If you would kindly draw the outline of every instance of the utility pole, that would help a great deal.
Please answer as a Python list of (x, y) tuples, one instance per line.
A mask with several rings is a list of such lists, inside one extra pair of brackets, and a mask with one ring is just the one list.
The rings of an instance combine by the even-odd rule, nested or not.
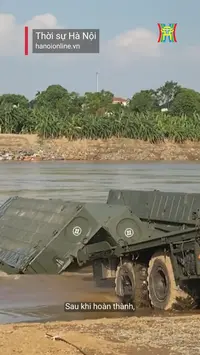
[(100, 73), (96, 72), (96, 92), (100, 91), (99, 90), (99, 74)]

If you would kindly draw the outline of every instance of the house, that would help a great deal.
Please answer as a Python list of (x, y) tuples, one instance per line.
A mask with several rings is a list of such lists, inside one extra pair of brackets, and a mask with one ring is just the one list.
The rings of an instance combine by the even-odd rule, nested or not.
[(128, 104), (128, 100), (123, 98), (117, 97), (113, 97), (112, 103), (115, 104), (121, 104), (125, 106)]

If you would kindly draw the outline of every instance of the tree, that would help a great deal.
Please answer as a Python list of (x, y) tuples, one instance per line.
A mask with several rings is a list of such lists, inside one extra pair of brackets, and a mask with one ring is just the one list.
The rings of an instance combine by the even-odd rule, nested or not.
[(177, 115), (179, 116), (183, 114), (190, 116), (194, 113), (200, 113), (200, 93), (197, 92), (191, 89), (188, 89), (182, 88), (178, 94), (176, 96), (173, 101), (171, 106), (170, 113), (173, 115)]
[(82, 110), (82, 106), (84, 101), (84, 97), (80, 96), (78, 93), (74, 92), (69, 93), (69, 92), (62, 97), (62, 98), (57, 101), (56, 107), (58, 111), (62, 117), (71, 115), (75, 114), (79, 114)]
[(181, 86), (179, 86), (177, 82), (169, 81), (167, 81), (164, 85), (157, 89), (156, 92), (157, 101), (160, 107), (164, 107), (168, 109), (170, 109), (170, 107), (177, 94), (180, 92)]
[(5, 94), (0, 96), (0, 105), (5, 105), (13, 107), (17, 106), (24, 107), (28, 108), (29, 101), (24, 95), (12, 94)]
[(112, 111), (112, 101), (114, 96), (111, 92), (102, 90), (101, 92), (96, 92), (94, 93), (90, 92), (86, 92), (84, 96), (83, 105), (83, 111), (87, 113), (94, 114), (103, 114), (103, 113)]
[(57, 107), (58, 101), (62, 99), (66, 96), (67, 96), (68, 92), (65, 88), (60, 85), (50, 85), (46, 90), (41, 92), (37, 92), (36, 96), (35, 97), (35, 106), (38, 107), (47, 107), (52, 109), (56, 109)]
[[(101, 92), (87, 92), (82, 96), (75, 92), (70, 92), (60, 85), (52, 85), (42, 92), (37, 92), (34, 99), (29, 102), (25, 96), (13, 94), (0, 95), (0, 133), (35, 133), (42, 137), (47, 138), (66, 137), (69, 139), (81, 139), (85, 138), (92, 139), (116, 137), (122, 137), (146, 140), (153, 142), (165, 139), (172, 139), (182, 143), (185, 139), (194, 140), (200, 140), (200, 93), (190, 89), (182, 88), (176, 83), (171, 81), (166, 83), (156, 91), (152, 90), (142, 90), (134, 95), (127, 106), (120, 104), (113, 104), (113, 94), (109, 91), (102, 90)], [(168, 114), (163, 114), (160, 110), (165, 107), (168, 108)]]
[(140, 113), (148, 111), (152, 111), (158, 109), (158, 105), (156, 99), (155, 92), (152, 90), (143, 90), (138, 93), (135, 94), (130, 101), (129, 105), (130, 109), (131, 110), (135, 112)]

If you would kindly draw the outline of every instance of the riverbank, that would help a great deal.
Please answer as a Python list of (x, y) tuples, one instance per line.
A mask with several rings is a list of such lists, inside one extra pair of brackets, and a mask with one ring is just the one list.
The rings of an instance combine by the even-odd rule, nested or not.
[(17, 354), (24, 355), (60, 354), (79, 355), (81, 354), (86, 355), (149, 355), (174, 355), (199, 354), (200, 333), (199, 332), (200, 316), (188, 316), (180, 317), (135, 317), (119, 319), (106, 319), (65, 322), (59, 322), (40, 324), (18, 324), (0, 325), (1, 338), (0, 345), (4, 354), (7, 355)]
[(0, 161), (7, 161), (11, 160), (18, 161), (38, 161), (61, 160), (71, 161), (75, 160), (82, 161), (163, 161), (200, 161), (200, 142), (186, 142), (181, 144), (165, 141), (167, 142), (152, 144), (147, 142), (136, 140), (116, 138), (105, 140), (87, 140), (69, 141), (65, 138), (52, 140), (39, 140), (36, 135), (26, 135), (4, 134), (0, 134)]

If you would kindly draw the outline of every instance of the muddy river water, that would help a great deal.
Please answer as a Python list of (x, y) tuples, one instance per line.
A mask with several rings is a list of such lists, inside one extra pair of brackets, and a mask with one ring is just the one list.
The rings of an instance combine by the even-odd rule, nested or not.
[[(0, 204), (10, 197), (15, 195), (40, 198), (59, 198), (78, 201), (93, 201), (102, 202), (106, 201), (107, 194), (110, 188), (132, 189), (157, 189), (169, 191), (200, 192), (200, 165), (191, 163), (84, 163), (54, 162), (37, 163), (12, 162), (0, 162)], [(47, 276), (43, 275), (27, 276), (16, 276), (0, 277), (1, 290), (0, 295), (0, 323), (43, 320), (52, 319), (67, 320), (105, 316), (105, 314), (83, 313), (71, 313), (64, 312), (64, 302), (76, 301), (78, 302), (114, 300), (113, 291), (108, 289), (97, 289), (94, 284), (89, 269), (78, 275)]]

